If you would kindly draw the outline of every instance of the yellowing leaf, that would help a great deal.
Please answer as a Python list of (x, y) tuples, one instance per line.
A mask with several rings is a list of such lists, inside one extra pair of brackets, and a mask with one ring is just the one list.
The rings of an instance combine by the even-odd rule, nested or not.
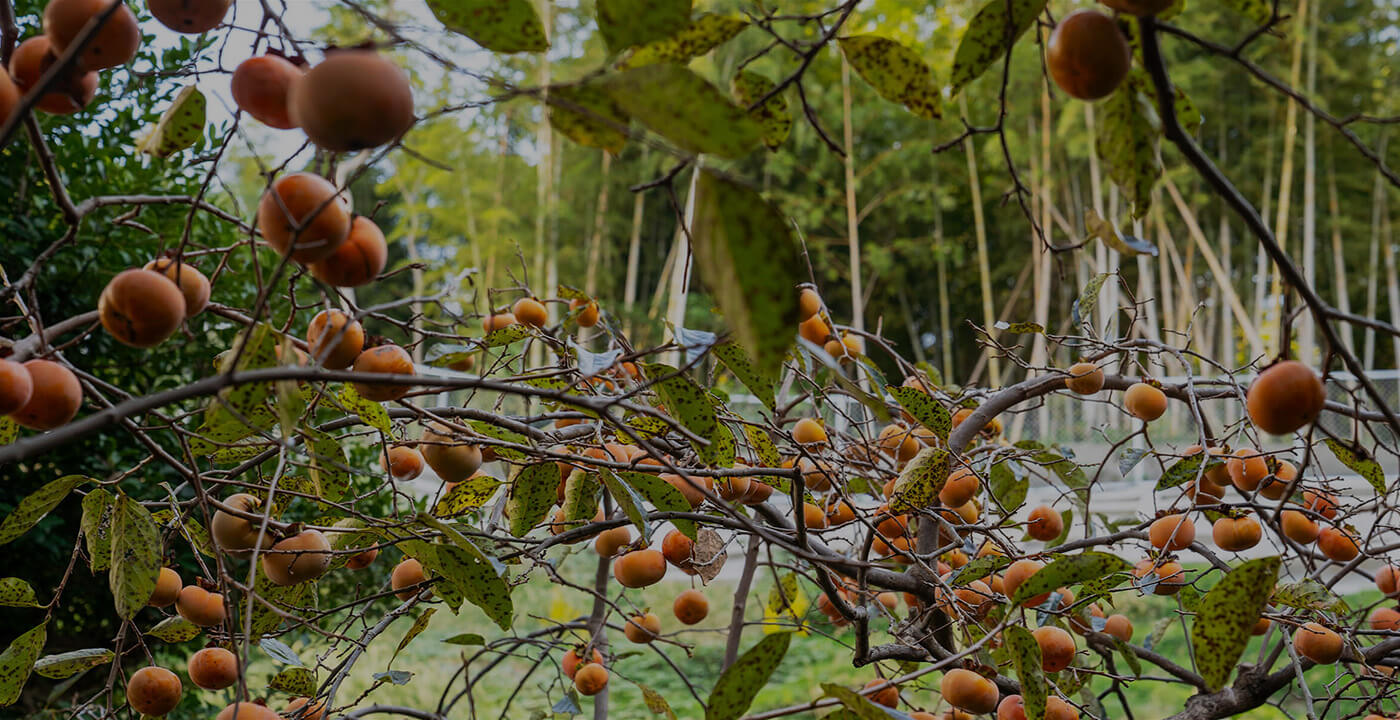
[(930, 67), (915, 51), (893, 40), (878, 35), (859, 35), (839, 39), (841, 50), (853, 69), (885, 99), (905, 105), (914, 114), (927, 120), (941, 117), (942, 98), (940, 88), (934, 83)]
[(732, 39), (749, 26), (749, 22), (741, 18), (707, 13), (701, 15), (688, 25), (669, 37), (651, 42), (635, 48), (618, 63), (619, 69), (624, 69), (662, 62), (682, 63), (705, 54), (717, 46)]
[(206, 98), (195, 86), (191, 85), (181, 90), (154, 127), (149, 128), (138, 141), (138, 151), (160, 158), (165, 158), (192, 146), (200, 139), (206, 119)]
[(739, 70), (731, 82), (731, 90), (735, 98), (761, 126), (763, 143), (771, 150), (776, 150), (788, 138), (793, 123), (788, 101), (781, 92), (769, 98), (756, 108), (752, 106), (774, 89), (775, 83), (766, 77), (748, 70)]
[(952, 94), (956, 96), (966, 85), (981, 75), (988, 67), (1005, 56), (1010, 45), (1014, 44), (1034, 23), (1037, 17), (1045, 10), (1048, 0), (986, 0), (982, 7), (969, 23), (958, 45), (950, 78)]
[(600, 82), (605, 91), (627, 115), (686, 151), (695, 154), (705, 153), (734, 158), (747, 154), (761, 141), (762, 131), (758, 123), (711, 84), (687, 68), (666, 63), (632, 68), (603, 78)]
[(501, 53), (540, 52), (548, 49), (549, 43), (539, 16), (530, 0), (428, 0), (428, 5), (434, 15), (446, 28), (471, 39), (486, 49)]

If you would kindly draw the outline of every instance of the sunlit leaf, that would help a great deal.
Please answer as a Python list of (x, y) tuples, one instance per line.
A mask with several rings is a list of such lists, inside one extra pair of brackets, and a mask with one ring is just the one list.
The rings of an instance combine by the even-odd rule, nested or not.
[(995, 62), (1005, 57), (1009, 49), (1034, 23), (1037, 17), (1045, 10), (1048, 0), (985, 0), (983, 6), (970, 21), (957, 47), (950, 79), (952, 94), (956, 95), (972, 81), (981, 75)]
[(158, 158), (165, 158), (192, 146), (201, 138), (206, 118), (206, 97), (193, 85), (188, 85), (180, 91), (155, 125), (147, 129), (137, 143), (138, 150)]
[(940, 87), (934, 82), (931, 69), (916, 51), (892, 39), (875, 35), (856, 35), (842, 38), (838, 41), (842, 52), (852, 68), (886, 100), (902, 104), (914, 114), (925, 119), (936, 119), (942, 116), (942, 97)]
[(550, 46), (535, 6), (528, 0), (427, 0), (427, 4), (437, 19), (447, 28), (471, 39), (486, 49), (501, 53), (538, 52), (545, 50)]

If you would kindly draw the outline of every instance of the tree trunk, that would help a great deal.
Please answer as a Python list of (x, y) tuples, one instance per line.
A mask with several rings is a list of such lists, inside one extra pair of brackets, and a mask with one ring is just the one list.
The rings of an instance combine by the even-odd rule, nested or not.
[[(673, 251), (674, 255), (670, 283), (670, 299), (668, 305), (667, 317), (673, 332), (684, 326), (691, 270), (691, 253), (687, 231), (693, 224), (697, 185), (701, 170), (698, 157), (691, 178), (681, 225), (677, 229)], [(683, 353), (678, 350), (674, 357), (674, 363), (678, 368), (683, 364)]]

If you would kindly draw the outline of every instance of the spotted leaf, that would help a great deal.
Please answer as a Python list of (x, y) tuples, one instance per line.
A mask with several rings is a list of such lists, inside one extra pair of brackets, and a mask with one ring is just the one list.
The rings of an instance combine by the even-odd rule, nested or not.
[(935, 504), (948, 476), (950, 457), (946, 449), (933, 447), (925, 447), (907, 463), (896, 480), (892, 496), (889, 503), (892, 510), (899, 512), (930, 507)]
[(1004, 58), (1010, 48), (1034, 23), (1036, 19), (1046, 8), (1049, 0), (987, 0), (968, 24), (955, 53), (950, 79), (952, 94), (956, 95), (997, 61)]
[(783, 144), (790, 135), (793, 122), (789, 104), (782, 92), (767, 98), (761, 105), (754, 107), (755, 103), (769, 94), (775, 88), (775, 83), (766, 77), (755, 72), (747, 70), (739, 70), (731, 81), (731, 91), (739, 105), (745, 107), (750, 116), (758, 122), (762, 131), (762, 142), (771, 150), (775, 150)]
[(7, 607), (39, 607), (35, 591), (27, 582), (20, 578), (14, 577), (0, 578), (0, 606)]
[(887, 389), (895, 398), (904, 411), (946, 443), (951, 428), (951, 416), (946, 407), (932, 396), (916, 387), (888, 386)]
[(8, 706), (13, 704), (19, 699), (21, 692), (31, 673), (35, 662), (46, 641), (47, 620), (16, 638), (0, 656), (0, 706)]
[(746, 712), (757, 694), (766, 684), (785, 656), (791, 640), (791, 633), (778, 633), (767, 636), (740, 656), (734, 664), (724, 670), (708, 697), (705, 720), (736, 720)]
[(457, 484), (442, 497), (435, 505), (432, 512), (435, 517), (448, 518), (464, 514), (482, 506), (494, 495), (502, 483), (499, 479), (485, 475), (477, 475)]
[(596, 5), (596, 13), (600, 33), (610, 51), (615, 53), (630, 47), (667, 38), (686, 27), (690, 20), (692, 8), (691, 0), (599, 0)]
[(759, 372), (757, 368), (745, 350), (736, 343), (728, 342), (713, 346), (711, 353), (759, 400), (770, 410), (774, 410), (776, 406), (775, 395), (777, 377)]
[(509, 519), (511, 532), (515, 537), (522, 537), (542, 521), (557, 498), (557, 490), (561, 481), (559, 469), (556, 463), (548, 462), (528, 466), (518, 473), (511, 484), (510, 495), (506, 508), (506, 514)]
[(1057, 589), (1104, 577), (1114, 573), (1130, 570), (1132, 566), (1122, 558), (1102, 552), (1085, 552), (1080, 554), (1065, 556), (1053, 561), (1034, 574), (1020, 585), (1010, 599), (1016, 605), (1028, 599)]
[(148, 511), (138, 502), (125, 495), (120, 495), (115, 499), (112, 523), (111, 566), (109, 581), (118, 616), (129, 620), (148, 603), (155, 589), (162, 563), (160, 534), (156, 523)]
[(1003, 636), (1013, 664), (1020, 682), (1026, 717), (1030, 720), (1042, 720), (1045, 716), (1048, 688), (1042, 667), (1042, 653), (1039, 645), (1030, 630), (1018, 625), (1012, 625), (1005, 629)]
[(636, 47), (618, 62), (618, 67), (623, 69), (664, 62), (683, 63), (707, 53), (719, 45), (732, 39), (749, 26), (749, 22), (741, 18), (705, 13), (671, 36)]
[[(718, 89), (691, 70), (679, 65), (665, 63), (632, 68), (603, 78), (600, 82), (603, 89), (626, 114), (689, 153), (702, 153), (734, 158), (743, 156), (760, 143), (762, 129), (744, 110), (733, 103)], [(686, 98), (685, 102), (676, 103), (676, 98)]]
[(428, 5), (434, 15), (446, 28), (469, 38), (486, 49), (501, 53), (540, 52), (550, 47), (542, 22), (530, 0), (428, 0)]
[(176, 615), (163, 620), (149, 630), (145, 634), (169, 643), (176, 644), (186, 642), (196, 637), (202, 632), (200, 628), (182, 617)]
[(1251, 631), (1273, 592), (1281, 565), (1280, 558), (1273, 556), (1248, 561), (1236, 567), (1213, 587), (1201, 601), (1191, 631), (1191, 649), (1198, 669), (1208, 691), (1213, 692), (1222, 689), (1235, 668), (1251, 636)]
[(34, 672), (45, 678), (56, 679), (64, 679), (93, 668), (110, 663), (115, 658), (115, 652), (105, 648), (91, 648), (47, 656), (36, 661), (33, 667)]
[[(656, 475), (638, 472), (622, 471), (615, 473), (629, 486), (633, 488), (659, 512), (690, 512), (691, 506), (680, 491)], [(694, 521), (676, 518), (671, 521), (674, 526), (692, 540), (696, 538), (697, 529)]]
[(885, 37), (874, 35), (859, 35), (841, 38), (839, 42), (843, 55), (860, 77), (873, 87), (880, 96), (889, 101), (902, 104), (914, 114), (925, 119), (936, 119), (942, 116), (942, 97), (940, 88), (935, 84), (930, 67), (915, 51), (900, 43)]
[(1095, 148), (1109, 175), (1132, 204), (1134, 217), (1143, 218), (1150, 207), (1152, 190), (1162, 173), (1159, 145), (1161, 134), (1160, 121), (1156, 113), (1149, 79), (1142, 69), (1134, 68), (1119, 88), (1101, 104)]
[(145, 135), (138, 140), (138, 148), (141, 152), (160, 158), (166, 158), (194, 145), (202, 136), (206, 118), (206, 98), (195, 86), (191, 85), (182, 89), (155, 125), (147, 130)]
[(316, 673), (311, 669), (304, 667), (285, 667), (274, 675), (268, 682), (269, 688), (287, 693), (294, 696), (309, 697), (316, 695), (317, 681)]
[(606, 150), (614, 154), (620, 153), (627, 141), (628, 117), (594, 80), (578, 84), (556, 86), (549, 89), (548, 104), (548, 118), (551, 126), (578, 144)]
[(103, 488), (96, 488), (83, 497), (80, 525), (86, 544), (90, 569), (96, 573), (109, 569), (111, 549), (111, 528), (114, 505), (114, 496)]
[(75, 487), (91, 479), (78, 475), (71, 475), (62, 477), (43, 486), (20, 501), (13, 511), (0, 524), (0, 545), (7, 544), (27, 532), (64, 499)]

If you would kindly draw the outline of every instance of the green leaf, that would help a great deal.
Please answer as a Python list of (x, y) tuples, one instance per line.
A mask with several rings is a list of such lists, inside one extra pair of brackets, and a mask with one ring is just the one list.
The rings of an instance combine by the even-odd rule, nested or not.
[(778, 450), (767, 430), (761, 427), (750, 424), (744, 424), (743, 430), (749, 445), (755, 453), (757, 461), (764, 467), (777, 467), (781, 464), (782, 460)]
[(485, 646), (485, 639), (482, 635), (473, 633), (461, 633), (442, 640), (443, 643), (467, 646)]
[(646, 521), (646, 512), (640, 496), (634, 491), (632, 487), (626, 484), (610, 469), (599, 467), (598, 476), (614, 500), (628, 518), (637, 528), (643, 540), (648, 539), (648, 527)]
[(0, 545), (7, 544), (27, 532), (64, 499), (75, 487), (91, 479), (78, 475), (68, 475), (48, 483), (19, 502), (15, 509), (0, 524)]
[(1076, 300), (1074, 306), (1085, 324), (1092, 324), (1091, 316), (1098, 300), (1099, 293), (1105, 280), (1110, 277), (1111, 273), (1098, 273), (1087, 283)]
[(1095, 145), (1097, 154), (1104, 163), (1108, 175), (1118, 186), (1132, 204), (1134, 217), (1143, 218), (1150, 207), (1152, 190), (1162, 173), (1159, 145), (1161, 133), (1160, 120), (1156, 113), (1149, 81), (1144, 71), (1135, 67), (1119, 88), (1100, 105)]
[(776, 410), (775, 391), (778, 378), (772, 375), (759, 372), (746, 351), (736, 343), (726, 342), (712, 347), (711, 352), (748, 390), (770, 410)]
[(200, 628), (182, 617), (176, 615), (165, 619), (149, 630), (145, 634), (169, 643), (176, 644), (186, 642), (196, 637), (202, 632)]
[[(1163, 490), (1179, 486), (1194, 479), (1202, 472), (1201, 466), (1207, 459), (1207, 453), (1198, 452), (1171, 464), (1163, 474), (1156, 485), (1155, 490)], [(1205, 471), (1209, 471), (1223, 465), (1224, 461), (1216, 456), (1209, 456), (1210, 461), (1206, 465)]]
[(182, 89), (154, 126), (148, 129), (138, 141), (138, 150), (158, 158), (165, 158), (192, 146), (201, 139), (206, 119), (206, 98), (193, 84)]
[(510, 593), (511, 587), (503, 575), (503, 570), (495, 560), (485, 554), (470, 540), (452, 525), (421, 514), (418, 519), (441, 532), (451, 544), (432, 546), (437, 556), (433, 563), (441, 568), (443, 577), (458, 588), (466, 599), (478, 607), (503, 630), (509, 630), (512, 626), (514, 608)]
[(542, 52), (550, 46), (542, 23), (531, 0), (428, 0), (428, 5), (434, 15), (446, 28), (469, 38), (486, 49), (501, 53)]
[(684, 63), (693, 58), (704, 55), (716, 47), (732, 39), (749, 26), (749, 22), (743, 18), (705, 13), (671, 36), (636, 47), (618, 63), (619, 70), (663, 62)]
[(781, 615), (785, 613), (791, 613), (792, 609), (800, 595), (800, 588), (797, 574), (793, 572), (785, 573), (769, 592), (766, 607), (767, 612), (776, 615)]
[(994, 63), (1005, 56), (1012, 45), (1034, 24), (1037, 17), (1045, 10), (1048, 0), (988, 0), (969, 23), (958, 45), (950, 78), (952, 95), (956, 96), (967, 85), (981, 75)]
[(330, 502), (336, 502), (342, 499), (350, 489), (351, 479), (344, 450), (339, 439), (321, 431), (311, 428), (305, 428), (301, 431), (306, 440), (306, 451), (309, 457), (307, 469), (309, 478), (315, 487), (316, 494)]
[(105, 648), (91, 648), (43, 657), (35, 662), (32, 670), (43, 677), (53, 679), (64, 679), (88, 670), (111, 662), (115, 657), (115, 652)]
[(449, 518), (464, 514), (485, 504), (503, 483), (496, 478), (484, 475), (477, 475), (457, 484), (438, 501), (432, 511), (433, 515), (440, 518)]
[(931, 69), (916, 51), (888, 38), (875, 35), (857, 35), (839, 39), (841, 51), (853, 69), (886, 100), (902, 104), (912, 113), (926, 119), (936, 119), (942, 116), (942, 97), (940, 87), (934, 82)]
[(1132, 565), (1122, 558), (1102, 552), (1085, 552), (1080, 554), (1065, 556), (1050, 563), (1022, 583), (1010, 599), (1013, 604), (1019, 604), (1028, 599), (1057, 589), (1100, 578), (1119, 572), (1125, 572), (1131, 569)]
[(512, 483), (506, 509), (506, 514), (510, 521), (511, 533), (516, 537), (522, 537), (542, 521), (557, 498), (558, 487), (561, 480), (558, 465), (552, 461), (529, 466), (519, 471)]
[(481, 342), (485, 348), (494, 348), (507, 346), (531, 336), (533, 332), (531, 327), (520, 322), (491, 332), (484, 336)]
[(620, 153), (627, 141), (628, 118), (595, 80), (578, 84), (551, 87), (548, 92), (548, 118), (551, 126), (578, 144), (606, 150), (614, 154)]
[[(1184, 130), (1191, 135), (1197, 135), (1204, 122), (1203, 114), (1191, 99), (1180, 86), (1176, 86), (1174, 105), (1178, 120)], [(1155, 246), (1152, 254), (1156, 255)]]
[(1048, 686), (1042, 670), (1042, 652), (1038, 643), (1030, 631), (1024, 627), (1012, 624), (1003, 631), (1007, 647), (1021, 685), (1023, 703), (1027, 720), (1044, 720), (1048, 691)]
[(1116, 648), (1128, 664), (1135, 677), (1140, 678), (1142, 673), (1141, 661), (1128, 643), (1114, 636), (1113, 641)]
[(686, 27), (691, 19), (691, 0), (598, 0), (596, 7), (597, 19), (600, 32), (610, 52), (616, 53), (629, 47), (667, 38)]
[(733, 664), (724, 670), (709, 696), (705, 716), (706, 720), (736, 720), (747, 711), (756, 695), (767, 683), (787, 652), (791, 639), (791, 633), (784, 632), (768, 635), (747, 651)]
[(22, 634), (12, 642), (0, 656), (0, 707), (12, 705), (19, 699), (21, 692), (31, 673), (35, 662), (46, 641), (47, 619), (44, 622)]
[(1009, 513), (1025, 502), (1029, 487), (1029, 477), (1018, 477), (1006, 460), (993, 465), (989, 472), (989, 484), (991, 493), (1001, 507)]
[(691, 232), (696, 263), (738, 344), (746, 350), (760, 378), (776, 378), (792, 342), (799, 311), (792, 288), (803, 279), (799, 271), (801, 250), (787, 218), (755, 191), (710, 172), (703, 170), (696, 188), (695, 220)]
[(1277, 556), (1248, 561), (1238, 566), (1213, 587), (1202, 600), (1191, 629), (1192, 649), (1197, 668), (1209, 692), (1214, 692), (1223, 688), (1250, 639), (1252, 630), (1274, 589), (1281, 563)]
[(979, 580), (1011, 564), (1011, 559), (1002, 555), (991, 554), (971, 560), (956, 570), (950, 584), (954, 587), (963, 587), (974, 581)]
[(112, 523), (111, 571), (108, 575), (118, 617), (129, 620), (148, 603), (155, 589), (162, 564), (162, 551), (161, 538), (156, 522), (141, 504), (125, 495), (119, 495), (115, 501)]
[(1089, 480), (1082, 467), (1058, 453), (1050, 450), (1037, 441), (1025, 440), (1014, 444), (1019, 448), (1035, 451), (1030, 458), (1054, 472), (1066, 486), (1072, 489), (1077, 489), (1087, 486)]
[(312, 697), (316, 694), (317, 682), (316, 674), (312, 669), (304, 667), (285, 667), (274, 675), (267, 683), (269, 688), (287, 693), (294, 696), (307, 697)]
[(595, 474), (580, 470), (573, 470), (567, 480), (565, 488), (565, 500), (562, 507), (565, 520), (580, 526), (596, 517), (600, 484)]
[(935, 447), (925, 447), (907, 463), (896, 481), (890, 503), (890, 509), (896, 512), (932, 507), (938, 501), (938, 496), (946, 482), (950, 469), (950, 457), (947, 449)]
[[(679, 490), (656, 475), (631, 471), (619, 471), (615, 474), (629, 486), (634, 489), (658, 511), (665, 512), (690, 512), (691, 506)], [(678, 518), (670, 521), (676, 528), (692, 540), (697, 539), (697, 528), (694, 521)]]
[[(732, 451), (727, 459), (723, 457), (722, 434), (730, 432), (718, 420), (714, 403), (710, 395), (688, 377), (668, 365), (650, 363), (643, 366), (647, 377), (654, 381), (653, 389), (660, 398), (668, 413), (694, 434), (709, 441), (708, 445), (700, 445), (694, 449), (705, 464), (731, 466), (733, 461)], [(730, 440), (732, 446), (732, 433)]]
[(15, 441), (19, 435), (19, 426), (13, 419), (8, 416), (0, 416), (0, 446), (6, 445)]
[(902, 408), (917, 421), (932, 432), (945, 443), (951, 430), (951, 416), (946, 407), (932, 396), (915, 387), (887, 386), (887, 390), (891, 393)]
[[(468, 425), (483, 436), (517, 445), (529, 447), (533, 445), (532, 441), (523, 434), (503, 428), (495, 424), (482, 420), (468, 420)], [(519, 450), (497, 446), (493, 446), (498, 457), (510, 460), (524, 460), (527, 456)]]
[(436, 608), (428, 608), (418, 616), (413, 624), (400, 641), (388, 664), (390, 667), (400, 652), (401, 652), (420, 634), (426, 629), (433, 615), (436, 611)]
[[(691, 154), (709, 154), (733, 158), (742, 157), (759, 144), (762, 134), (759, 124), (709, 82), (683, 66), (671, 64), (655, 64), (629, 69), (603, 78), (600, 82), (603, 89), (627, 115)], [(676, 98), (685, 98), (686, 102), (676, 102)]]
[(731, 91), (739, 105), (748, 108), (749, 115), (760, 124), (762, 132), (762, 142), (771, 150), (775, 150), (783, 144), (789, 136), (793, 122), (788, 101), (781, 92), (769, 98), (756, 108), (752, 106), (774, 89), (775, 83), (764, 76), (748, 70), (739, 70), (731, 81)]
[(1296, 609), (1321, 611), (1341, 615), (1348, 615), (1351, 611), (1345, 600), (1331, 592), (1328, 588), (1313, 580), (1305, 580), (1300, 582), (1281, 585), (1276, 588), (1273, 595), (1273, 601)]
[(834, 683), (821, 683), (821, 688), (826, 696), (834, 698), (844, 707), (861, 720), (889, 720), (890, 716), (882, 709), (866, 697), (850, 689)]
[(7, 607), (40, 607), (41, 605), (37, 600), (36, 594), (32, 587), (23, 579), (15, 577), (0, 578), (0, 606)]
[(391, 423), (388, 413), (382, 404), (362, 398), (351, 383), (345, 383), (337, 393), (336, 398), (344, 407), (359, 416), (365, 424), (387, 435), (391, 433)]
[(111, 549), (111, 530), (114, 501), (113, 495), (104, 489), (96, 488), (83, 497), (80, 525), (86, 544), (90, 569), (94, 572), (101, 572), (109, 568)]
[(1350, 447), (1335, 438), (1326, 438), (1324, 442), (1338, 460), (1347, 467), (1355, 471), (1369, 482), (1377, 494), (1384, 495), (1387, 491), (1386, 481), (1380, 464), (1370, 456), (1364, 448), (1357, 446)]
[(1244, 16), (1250, 21), (1259, 25), (1264, 25), (1272, 19), (1272, 10), (1271, 3), (1266, 0), (1223, 0), (1223, 5), (1234, 10)]

